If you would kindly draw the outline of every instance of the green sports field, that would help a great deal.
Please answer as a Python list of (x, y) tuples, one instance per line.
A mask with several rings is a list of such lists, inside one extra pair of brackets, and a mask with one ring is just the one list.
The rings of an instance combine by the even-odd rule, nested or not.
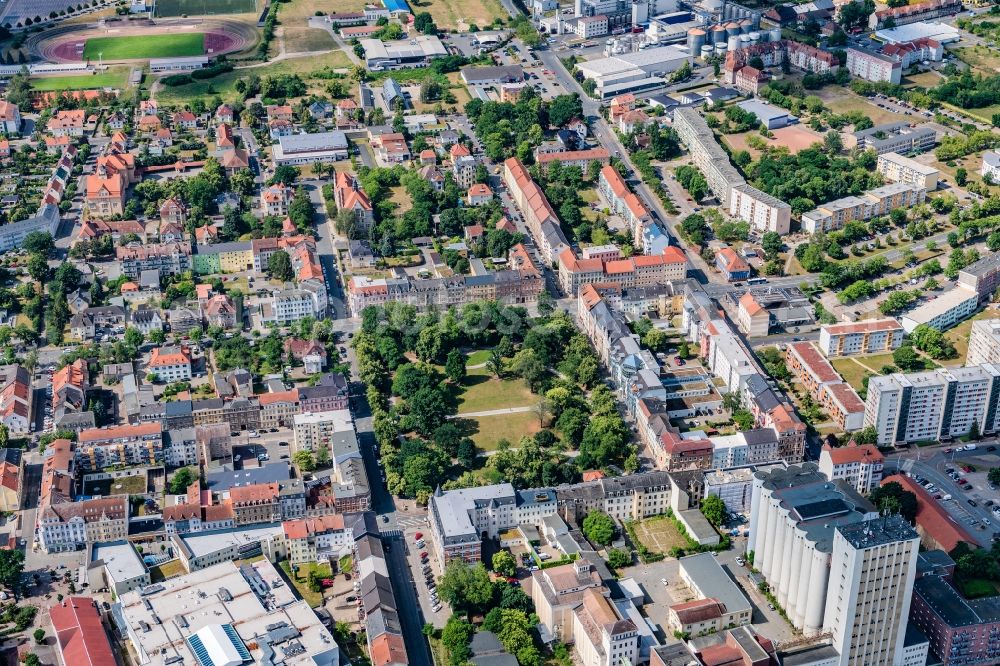
[(83, 55), (85, 60), (96, 60), (101, 57), (104, 61), (195, 56), (204, 55), (204, 33), (178, 33), (171, 34), (92, 38), (87, 40)]
[(109, 87), (119, 89), (124, 88), (129, 70), (128, 66), (111, 67), (107, 71), (86, 75), (50, 76), (32, 77), (30, 82), (34, 90), (42, 92), (52, 91), (85, 90)]
[(256, 13), (257, 9), (256, 0), (156, 0), (154, 12), (156, 17), (169, 17), (228, 14)]

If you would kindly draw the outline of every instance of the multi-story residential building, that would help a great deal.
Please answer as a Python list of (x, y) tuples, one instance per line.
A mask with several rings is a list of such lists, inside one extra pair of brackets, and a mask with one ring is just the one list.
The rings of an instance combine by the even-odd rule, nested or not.
[(262, 394), (257, 397), (261, 410), (261, 427), (265, 429), (291, 426), (294, 418), (299, 412), (299, 392), (296, 388), (291, 390)]
[(749, 185), (744, 184), (732, 187), (728, 208), (730, 214), (744, 221), (749, 222), (752, 228), (762, 232), (775, 232), (783, 235), (788, 233), (790, 229), (791, 207), (786, 203)]
[(563, 167), (577, 166), (586, 172), (592, 162), (597, 162), (603, 165), (610, 164), (610, 154), (608, 150), (602, 147), (571, 151), (537, 152), (536, 159), (540, 169), (546, 170), (549, 164), (559, 162)]
[(347, 379), (341, 373), (326, 373), (319, 380), (315, 386), (297, 388), (301, 413), (316, 412), (323, 412), (348, 409), (349, 387)]
[(374, 217), (373, 208), (370, 200), (355, 177), (342, 171), (337, 173), (334, 186), (334, 196), (338, 211), (345, 210), (354, 212), (354, 224), (356, 230), (363, 233), (368, 231), (374, 223)]
[(79, 433), (75, 452), (74, 461), (77, 468), (85, 470), (99, 470), (116, 465), (162, 465), (164, 461), (163, 432), (161, 424), (157, 422), (136, 424), (84, 430)]
[(770, 75), (765, 71), (760, 70), (748, 65), (739, 67), (732, 76), (732, 84), (735, 88), (748, 94), (756, 96), (759, 92), (770, 80)]
[(19, 365), (0, 366), (0, 422), (7, 427), (9, 432), (13, 434), (25, 434), (31, 432), (33, 396), (31, 376), (27, 369)]
[(569, 243), (561, 229), (559, 220), (541, 188), (533, 180), (524, 165), (517, 158), (509, 158), (504, 162), (503, 179), (511, 197), (523, 215), (526, 224), (538, 248), (543, 261), (548, 264), (554, 263), (561, 252), (568, 247)]
[(758, 301), (752, 292), (748, 291), (740, 298), (737, 308), (737, 324), (740, 330), (749, 337), (766, 337), (770, 330), (770, 314)]
[(754, 553), (753, 563), (786, 613), (789, 622), (806, 636), (823, 633), (828, 627), (828, 602), (830, 598), (848, 592), (861, 582), (856, 575), (848, 579), (842, 589), (831, 583), (831, 575), (839, 584), (842, 571), (831, 567), (835, 532), (838, 528), (860, 524), (877, 528), (878, 510), (842, 480), (829, 481), (812, 462), (798, 465), (755, 472), (751, 504), (750, 529), (746, 550)]
[[(631, 192), (625, 182), (614, 168), (609, 165), (601, 168), (598, 183), (598, 190), (608, 203), (610, 208), (613, 213), (623, 218), (631, 231), (634, 239), (640, 233), (644, 225), (652, 221), (651, 214), (635, 193)], [(638, 245), (642, 243), (640, 241), (634, 244)]]
[(977, 293), (966, 288), (960, 281), (957, 286), (937, 295), (929, 301), (907, 312), (900, 317), (901, 324), (906, 332), (910, 333), (919, 326), (925, 325), (940, 331), (945, 331), (975, 313), (979, 307), (979, 299)]
[(936, 134), (933, 129), (922, 126), (915, 126), (903, 121), (879, 125), (853, 133), (859, 148), (865, 150), (873, 150), (879, 155), (894, 152), (902, 155), (924, 152), (934, 147), (936, 140)]
[(277, 184), (264, 188), (261, 192), (261, 207), (262, 211), (265, 215), (284, 216), (288, 215), (288, 208), (295, 194), (294, 190), (289, 186), (282, 184)]
[(296, 415), (293, 420), (294, 438), (294, 451), (316, 451), (323, 445), (328, 443), (337, 433), (348, 432), (354, 432), (353, 416), (347, 408), (334, 411), (307, 412)]
[(936, 573), (921, 576), (914, 582), (909, 621), (929, 639), (930, 648), (943, 664), (963, 664), (981, 666), (997, 663), (1000, 658), (1000, 617), (996, 612), (1000, 597), (995, 596), (973, 599), (969, 599), (956, 588), (951, 574), (944, 575)]
[(847, 222), (855, 220), (867, 220), (873, 217), (886, 215), (896, 208), (909, 208), (924, 201), (926, 192), (922, 186), (900, 182), (873, 189), (859, 196), (850, 196), (826, 203), (802, 215), (802, 230), (809, 233), (824, 232), (842, 228)]
[(192, 259), (192, 267), (195, 272), (201, 275), (207, 275), (226, 272), (236, 272), (256, 270), (254, 252), (254, 243), (250, 241), (236, 241), (238, 242), (214, 243), (207, 245), (199, 245), (195, 247), (195, 253)]
[(349, 552), (354, 543), (352, 532), (345, 527), (344, 516), (336, 514), (313, 518), (306, 518), (283, 522), (282, 528), (289, 561), (294, 564), (302, 564), (328, 561), (331, 557), (339, 559), (345, 552)]
[(129, 247), (116, 247), (116, 257), (121, 266), (122, 272), (131, 280), (138, 280), (142, 272), (148, 270), (156, 270), (161, 278), (170, 275), (175, 275), (191, 269), (191, 246), (189, 242), (182, 242)]
[(981, 365), (987, 363), (1000, 364), (1000, 319), (990, 319), (972, 321), (972, 327), (968, 345), (968, 354), (965, 363), (970, 366)]
[(899, 7), (891, 7), (874, 12), (869, 18), (869, 29), (881, 29), (889, 27), (890, 23), (894, 26), (901, 26), (920, 21), (925, 21), (939, 17), (952, 15), (961, 12), (963, 8), (960, 0), (929, 0)]
[(818, 344), (821, 351), (828, 357), (835, 357), (882, 353), (890, 353), (901, 346), (905, 334), (902, 326), (896, 319), (888, 318), (887, 319), (871, 320), (821, 326)]
[(815, 400), (822, 405), (837, 425), (848, 432), (862, 429), (864, 423), (865, 405), (852, 387), (844, 382), (840, 375), (811, 342), (799, 342), (788, 344), (785, 355), (787, 366)]
[(575, 650), (583, 666), (637, 666), (639, 659), (639, 634), (637, 626), (630, 618), (621, 614), (616, 605), (612, 604), (597, 589), (589, 588), (583, 592), (582, 603), (573, 611)]
[(154, 347), (147, 365), (147, 371), (156, 374), (159, 379), (169, 383), (189, 380), (192, 376), (190, 350), (185, 346), (167, 346), (165, 347)]
[(857, 445), (852, 442), (847, 446), (833, 447), (826, 443), (822, 448), (819, 463), (819, 470), (831, 480), (844, 479), (854, 487), (860, 493), (866, 495), (881, 482), (883, 470), (884, 458), (876, 446), (868, 445)]
[(1000, 367), (988, 363), (977, 366), (944, 369), (906, 374), (899, 373), (869, 378), (864, 425), (875, 427), (878, 433), (878, 446), (886, 446), (894, 444), (952, 439), (966, 435), (975, 428), (981, 434), (995, 433), (1000, 427), (996, 405), (1000, 392)]
[[(749, 600), (734, 581), (730, 578), (712, 553), (700, 553), (679, 558), (679, 577), (697, 599), (714, 601), (717, 605), (716, 609), (704, 608), (707, 612), (705, 616), (711, 618), (718, 624), (714, 627), (704, 627), (703, 629), (713, 628), (719, 630), (723, 628), (750, 624), (753, 608)], [(672, 606), (670, 617), (679, 619), (676, 606)], [(695, 619), (681, 609), (681, 617), (688, 615), (687, 620)]]
[(20, 135), (21, 115), (17, 105), (6, 101), (0, 102), (0, 132), (10, 136)]
[(603, 36), (608, 34), (608, 17), (603, 15), (597, 15), (595, 16), (584, 16), (580, 17), (576, 20), (575, 31), (578, 36), (584, 39)]
[(686, 277), (687, 259), (683, 252), (675, 246), (668, 246), (660, 256), (639, 255), (628, 258), (608, 261), (597, 258), (577, 259), (572, 249), (568, 248), (561, 253), (558, 259), (560, 288), (568, 295), (575, 296), (584, 285), (600, 282), (614, 282), (624, 289), (649, 287), (675, 280), (681, 280)]
[(894, 152), (879, 154), (877, 162), (877, 169), (888, 181), (911, 184), (921, 188), (928, 192), (934, 191), (937, 187), (940, 171)]
[(442, 568), (449, 562), (456, 559), (469, 563), (481, 562), (481, 540), (484, 535), (489, 538), (496, 538), (500, 532), (514, 527), (522, 522), (538, 521), (557, 512), (556, 493), (548, 489), (516, 491), (510, 483), (489, 486), (460, 489), (443, 492), (439, 489), (431, 498), (429, 508), (430, 531), (435, 547), (434, 551)]
[(533, 572), (532, 577), (531, 594), (535, 609), (541, 623), (561, 642), (570, 643), (573, 639), (573, 609), (582, 602), (583, 594), (587, 589), (602, 589), (602, 578), (588, 559), (580, 557), (575, 562)]
[(545, 286), (541, 274), (524, 246), (520, 244), (511, 249), (507, 271), (490, 271), (477, 275), (458, 275), (445, 278), (420, 278), (409, 276), (402, 278), (383, 278), (373, 279), (358, 275), (353, 276), (348, 282), (348, 300), (351, 311), (357, 317), (365, 307), (384, 304), (391, 301), (412, 305), (419, 311), (452, 307), (475, 301), (493, 300), (508, 304), (534, 303)]
[(854, 76), (872, 82), (885, 82), (895, 84), (900, 84), (902, 69), (900, 58), (886, 55), (881, 53), (856, 47), (851, 47), (846, 50), (847, 54), (846, 68)]
[(314, 317), (320, 314), (316, 309), (312, 292), (300, 289), (291, 289), (272, 292), (270, 297), (262, 300), (260, 306), (260, 315), (263, 322), (274, 322), (281, 325), (297, 321), (306, 317)]
[(771, 42), (763, 42), (727, 52), (724, 67), (724, 81), (729, 84), (734, 84), (741, 69), (749, 65), (750, 60), (759, 57), (764, 67), (777, 67), (787, 60), (792, 67), (811, 73), (824, 73), (836, 71), (839, 67), (839, 61), (833, 53), (798, 42), (787, 40), (779, 40)]
[(832, 642), (839, 652), (839, 665), (866, 664), (903, 664), (905, 637), (917, 565), (919, 536), (902, 516), (897, 514), (862, 522), (838, 525), (833, 534), (829, 587), (825, 612), (825, 630), (832, 634)]
[(125, 197), (127, 188), (127, 184), (123, 176), (119, 172), (107, 177), (103, 177), (98, 174), (89, 174), (86, 179), (86, 203), (89, 214), (95, 217), (110, 217), (124, 214)]
[(751, 272), (750, 267), (744, 259), (740, 256), (731, 248), (725, 247), (716, 252), (715, 259), (715, 266), (722, 274), (725, 279), (730, 282), (749, 279)]
[(48, 553), (78, 550), (88, 544), (122, 540), (128, 536), (128, 496), (116, 496), (71, 502), (63, 502), (40, 507), (39, 512), (37, 535), (40, 547)]
[(83, 137), (86, 119), (86, 111), (83, 109), (74, 109), (72, 110), (59, 110), (55, 112), (48, 122), (47, 129), (50, 134), (55, 137)]
[(966, 267), (959, 272), (957, 284), (976, 293), (981, 303), (989, 301), (1000, 286), (1000, 253), (993, 253)]

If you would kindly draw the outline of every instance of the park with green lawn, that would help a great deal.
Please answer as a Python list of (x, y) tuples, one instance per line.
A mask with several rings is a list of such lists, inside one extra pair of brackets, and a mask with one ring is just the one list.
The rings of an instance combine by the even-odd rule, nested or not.
[(195, 32), (193, 33), (178, 33), (107, 37), (99, 37), (88, 39), (84, 47), (83, 59), (95, 61), (102, 59), (106, 61), (157, 58), (182, 57), (203, 55), (205, 51), (205, 33)]
[(560, 313), (531, 318), (523, 308), (476, 302), (443, 314), (419, 315), (411, 307), (394, 303), (362, 313), (362, 328), (353, 341), (358, 358), (359, 377), (365, 384), (389, 491), (425, 502), (434, 488), (508, 482), (523, 488), (577, 481), (584, 470), (609, 468), (632, 471), (639, 465), (632, 435), (618, 412), (614, 394), (599, 380), (597, 355), (569, 316)]

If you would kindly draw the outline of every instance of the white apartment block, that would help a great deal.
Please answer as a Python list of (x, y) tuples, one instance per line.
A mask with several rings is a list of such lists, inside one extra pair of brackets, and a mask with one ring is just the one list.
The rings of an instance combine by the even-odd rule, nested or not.
[(878, 156), (877, 165), (877, 171), (883, 175), (888, 181), (915, 185), (924, 189), (929, 192), (936, 190), (940, 174), (939, 170), (893, 152), (888, 152)]
[(920, 538), (911, 526), (899, 514), (886, 517), (838, 527), (833, 538), (825, 627), (840, 655), (838, 666), (852, 666), (856, 664), (904, 664), (904, 642), (916, 569)]
[(306, 317), (317, 316), (319, 312), (313, 294), (308, 291), (300, 289), (291, 289), (272, 293), (271, 297), (263, 299), (260, 305), (261, 318), (264, 323), (273, 322), (281, 325), (300, 320)]
[(968, 434), (975, 423), (981, 434), (996, 433), (998, 426), (996, 399), (1000, 394), (1000, 366), (985, 364), (976, 366), (948, 369), (942, 368), (933, 371), (872, 377), (869, 381), (865, 413), (865, 426), (874, 426), (878, 432), (878, 445), (884, 446), (893, 444), (950, 439)]
[(859, 78), (873, 82), (887, 82), (895, 84), (900, 84), (902, 67), (898, 59), (870, 51), (853, 48), (848, 48), (846, 67), (851, 74)]
[(1000, 363), (1000, 319), (990, 319), (973, 321), (969, 343), (966, 365), (971, 366), (980, 365), (988, 363)]
[(900, 347), (905, 336), (903, 328), (895, 319), (888, 318), (879, 320), (871, 320), (822, 326), (820, 331), (819, 348), (828, 357), (850, 356), (865, 354), (890, 353)]
[(731, 189), (746, 184), (745, 180), (731, 163), (728, 155), (717, 142), (712, 131), (698, 111), (690, 107), (679, 107), (674, 111), (673, 122), (679, 138), (687, 147), (696, 165), (703, 173), (712, 192), (720, 202), (731, 202)]
[(822, 448), (819, 463), (819, 470), (830, 480), (843, 479), (852, 485), (859, 493), (867, 495), (871, 490), (879, 485), (883, 474), (884, 458), (876, 446), (868, 445), (858, 446), (853, 444), (842, 447), (832, 447), (826, 443)]
[(789, 233), (790, 225), (791, 209), (790, 205), (747, 184), (731, 188), (729, 203), (729, 214), (749, 223), (751, 227), (762, 232), (775, 232), (783, 235)]
[(847, 222), (858, 220), (867, 220), (875, 217), (889, 214), (894, 208), (908, 208), (923, 202), (926, 195), (925, 188), (909, 183), (893, 183), (869, 191), (859, 196), (850, 196), (826, 203), (802, 215), (802, 230), (808, 233), (824, 232), (842, 228)]
[(354, 432), (354, 424), (350, 409), (305, 413), (295, 415), (293, 421), (294, 451), (315, 451), (322, 445), (328, 445), (337, 433)]
[(979, 306), (979, 297), (977, 292), (969, 289), (963, 284), (959, 282), (958, 286), (944, 292), (927, 302), (901, 316), (900, 320), (905, 332), (910, 333), (920, 325), (925, 325), (940, 331), (945, 331), (975, 313)]

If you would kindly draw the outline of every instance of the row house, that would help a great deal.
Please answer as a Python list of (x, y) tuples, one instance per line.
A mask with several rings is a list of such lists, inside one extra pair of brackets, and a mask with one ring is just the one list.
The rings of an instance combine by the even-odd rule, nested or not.
[(258, 396), (258, 402), (261, 411), (260, 416), (261, 427), (267, 429), (281, 427), (291, 427), (294, 417), (300, 413), (299, 390), (293, 388), (292, 390), (268, 393)]
[(350, 552), (353, 546), (353, 532), (346, 528), (343, 515), (333, 514), (325, 516), (286, 521), (282, 525), (282, 530), (289, 561), (294, 564), (324, 562)]
[(569, 245), (560, 225), (559, 219), (540, 186), (534, 182), (524, 165), (516, 158), (509, 158), (503, 162), (503, 181), (510, 195), (520, 211), (544, 262), (550, 264), (556, 261), (558, 257)]
[(19, 435), (31, 432), (33, 395), (31, 380), (31, 376), (27, 369), (20, 365), (13, 364), (0, 367), (0, 423), (7, 427), (9, 433)]
[(73, 110), (60, 110), (55, 112), (48, 122), (47, 127), (48, 132), (54, 137), (83, 137), (86, 121), (86, 112), (82, 109), (75, 109)]
[(813, 344), (808, 341), (789, 344), (785, 354), (788, 367), (810, 394), (824, 409), (841, 429), (848, 432), (860, 430), (863, 426), (865, 406), (853, 388), (846, 384), (840, 375)]
[(561, 289), (568, 295), (576, 295), (582, 286), (599, 282), (615, 283), (622, 289), (650, 287), (670, 281), (685, 279), (687, 270), (687, 259), (683, 252), (675, 246), (669, 246), (658, 256), (639, 255), (624, 259), (618, 259), (607, 261), (597, 258), (577, 259), (572, 249), (568, 248), (559, 255), (558, 268), (558, 276)]
[[(643, 204), (635, 193), (631, 192), (627, 185), (618, 172), (612, 166), (608, 165), (601, 168), (598, 184), (599, 191), (608, 204), (613, 213), (620, 216), (628, 225), (634, 238), (639, 234), (644, 226), (652, 221), (652, 217), (649, 211)], [(635, 245), (641, 245), (641, 241), (637, 241)]]

